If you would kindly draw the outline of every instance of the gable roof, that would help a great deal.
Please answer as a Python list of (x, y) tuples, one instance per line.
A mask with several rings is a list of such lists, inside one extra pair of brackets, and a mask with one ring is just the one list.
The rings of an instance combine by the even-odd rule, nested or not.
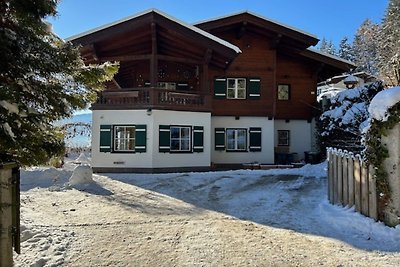
[(163, 12), (156, 9), (150, 9), (143, 12), (135, 14), (113, 22), (106, 24), (84, 32), (70, 37), (65, 39), (72, 42), (77, 41), (82, 44), (85, 40), (84, 41), (85, 37), (99, 33), (128, 22), (150, 14), (157, 14), (171, 21), (200, 35), (214, 42), (216, 42), (236, 52), (237, 53), (241, 53), (241, 50), (236, 46), (203, 30), (199, 28), (192, 25), (186, 23), (182, 21)]
[(277, 33), (286, 37), (297, 41), (303, 44), (304, 48), (317, 44), (319, 40), (316, 36), (296, 28), (273, 20), (258, 14), (248, 11), (244, 11), (232, 14), (203, 21), (197, 23), (194, 25), (207, 31), (212, 31), (225, 26), (237, 24), (242, 22), (253, 24), (265, 30)]

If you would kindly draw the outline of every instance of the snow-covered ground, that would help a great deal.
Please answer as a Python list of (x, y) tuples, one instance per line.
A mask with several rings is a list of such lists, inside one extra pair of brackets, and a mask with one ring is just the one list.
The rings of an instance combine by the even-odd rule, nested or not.
[[(71, 161), (62, 169), (36, 167), (21, 172), (21, 214), (22, 234), (21, 255), (14, 255), (15, 266), (245, 266), (400, 266), (400, 228), (390, 228), (354, 212), (353, 209), (330, 205), (326, 199), (326, 164), (307, 165), (300, 169), (244, 170), (217, 172), (157, 174), (94, 174), (92, 178), (90, 170), (85, 167), (72, 171), (78, 164)], [(78, 160), (86, 163), (91, 162), (83, 157)]]

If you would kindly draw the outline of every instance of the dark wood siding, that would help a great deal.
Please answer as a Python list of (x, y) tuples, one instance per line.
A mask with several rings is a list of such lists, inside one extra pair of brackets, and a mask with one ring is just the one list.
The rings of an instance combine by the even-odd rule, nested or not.
[(311, 119), (313, 114), (314, 107), (316, 106), (316, 92), (317, 80), (314, 74), (315, 70), (315, 66), (313, 64), (288, 56), (277, 54), (277, 62), (276, 83), (275, 90), (277, 90), (277, 84), (290, 84), (290, 100), (276, 100), (276, 110), (275, 119)]
[(209, 78), (210, 76), (210, 87), (213, 88), (213, 79), (220, 77), (245, 78), (260, 78), (261, 82), (260, 99), (247, 99), (243, 100), (235, 99), (213, 99), (212, 107), (213, 109), (212, 115), (251, 116), (272, 116), (273, 108), (273, 99), (272, 95), (275, 82), (274, 80), (275, 74), (275, 50), (270, 49), (267, 38), (251, 33), (245, 33), (241, 39), (237, 39), (235, 31), (231, 31), (217, 35), (240, 48), (242, 52), (231, 64), (225, 73), (220, 70), (210, 69)]
[[(215, 116), (258, 116), (273, 117), (276, 119), (311, 119), (313, 115), (313, 111), (316, 104), (316, 97), (315, 93), (317, 84), (316, 71), (319, 65), (301, 58), (288, 55), (280, 54), (276, 49), (271, 47), (271, 41), (268, 37), (249, 32), (247, 32), (239, 39), (237, 39), (235, 30), (222, 33), (217, 35), (241, 48), (242, 52), (232, 63), (225, 72), (220, 71), (214, 69), (210, 69), (210, 89), (214, 86), (213, 79), (222, 77), (243, 78), (259, 77), (261, 81), (261, 97), (255, 100), (251, 99), (240, 100), (234, 99), (212, 99), (212, 114)], [(291, 90), (290, 100), (282, 101), (277, 100), (277, 84), (290, 84)]]

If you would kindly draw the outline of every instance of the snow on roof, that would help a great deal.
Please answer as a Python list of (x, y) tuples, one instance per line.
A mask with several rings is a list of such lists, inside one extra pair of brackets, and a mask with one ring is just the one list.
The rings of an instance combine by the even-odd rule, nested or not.
[(335, 60), (340, 61), (347, 64), (355, 66), (356, 65), (352, 62), (336, 56), (328, 53), (323, 52), (317, 49), (311, 48), (307, 48), (308, 51), (324, 56), (328, 57)]
[(354, 83), (352, 82), (357, 83), (359, 82), (359, 79), (353, 75), (349, 74), (351, 75), (349, 75), (342, 81), (346, 84), (347, 83)]
[(229, 48), (233, 50), (237, 53), (243, 52), (236, 46), (228, 42), (209, 33), (204, 31), (197, 27), (186, 23), (159, 10), (155, 9), (150, 9), (145, 11), (144, 11), (124, 18), (95, 28), (73, 36), (66, 38), (66, 41), (71, 41), (93, 33), (100, 31), (105, 29), (125, 22), (136, 18), (152, 12), (156, 13), (178, 24), (202, 35)]
[(218, 20), (223, 19), (234, 16), (242, 14), (247, 13), (254, 16), (264, 20), (275, 24), (289, 29), (303, 34), (308, 36), (320, 40), (314, 35), (299, 29), (280, 22), (274, 20), (258, 14), (252, 12), (247, 10), (246, 10), (244, 11), (243, 11), (235, 13), (228, 15), (226, 15), (210, 19), (197, 22), (198, 23), (194, 23), (194, 25), (205, 23)]
[(373, 98), (371, 102), (368, 110), (370, 114), (371, 118), (381, 121), (385, 121), (387, 120), (389, 115), (387, 111), (396, 104), (400, 102), (400, 87), (395, 87), (381, 91)]

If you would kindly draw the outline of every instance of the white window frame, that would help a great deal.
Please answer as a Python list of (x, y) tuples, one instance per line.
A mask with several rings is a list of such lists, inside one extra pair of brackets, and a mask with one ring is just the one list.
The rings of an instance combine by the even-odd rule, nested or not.
[[(227, 78), (227, 84), (226, 82), (227, 88), (227, 90), (226, 95), (227, 99), (246, 99), (246, 78)], [(244, 83), (244, 88), (239, 88), (239, 81), (243, 81)], [(231, 81), (234, 80), (234, 85), (233, 87), (229, 87), (230, 81)], [(230, 90), (234, 92), (234, 97), (230, 97), (229, 94)], [(243, 97), (239, 97), (239, 91), (244, 91)]]
[[(192, 130), (191, 126), (171, 126), (170, 129), (170, 152), (192, 152)], [(179, 129), (179, 135), (176, 139), (175, 136), (173, 139), (172, 135), (174, 127)], [(189, 133), (188, 137), (183, 137), (182, 135), (183, 129), (187, 129)], [(179, 141), (179, 145), (178, 149), (173, 148), (172, 143), (174, 141)], [(182, 141), (184, 141), (188, 143), (187, 149), (183, 149), (182, 146)]]
[[(227, 128), (226, 131), (226, 150), (229, 151), (247, 151), (247, 144), (248, 142), (247, 137), (248, 139), (247, 133), (247, 129), (243, 128)], [(239, 138), (239, 132), (244, 132), (244, 137), (245, 135), (244, 142), (244, 146), (243, 148), (239, 148), (239, 141), (238, 136)], [(234, 147), (232, 148), (229, 147), (230, 144), (229, 139), (230, 135), (229, 132), (232, 131), (233, 131), (234, 135)]]
[[(290, 131), (288, 130), (278, 130), (277, 136), (278, 138), (278, 146), (290, 146)], [(281, 143), (280, 134), (286, 134), (286, 136), (285, 137), (286, 141), (285, 143)]]
[[(136, 131), (136, 127), (133, 125), (116, 125), (112, 128), (114, 128), (113, 143), (113, 151), (118, 152), (133, 152), (135, 151), (136, 139), (135, 141)], [(122, 129), (121, 134), (122, 132), (122, 136), (118, 136), (119, 129)], [(128, 129), (133, 129), (133, 133), (131, 137), (129, 134), (132, 131), (128, 131)], [(133, 147), (130, 150), (129, 147)]]

